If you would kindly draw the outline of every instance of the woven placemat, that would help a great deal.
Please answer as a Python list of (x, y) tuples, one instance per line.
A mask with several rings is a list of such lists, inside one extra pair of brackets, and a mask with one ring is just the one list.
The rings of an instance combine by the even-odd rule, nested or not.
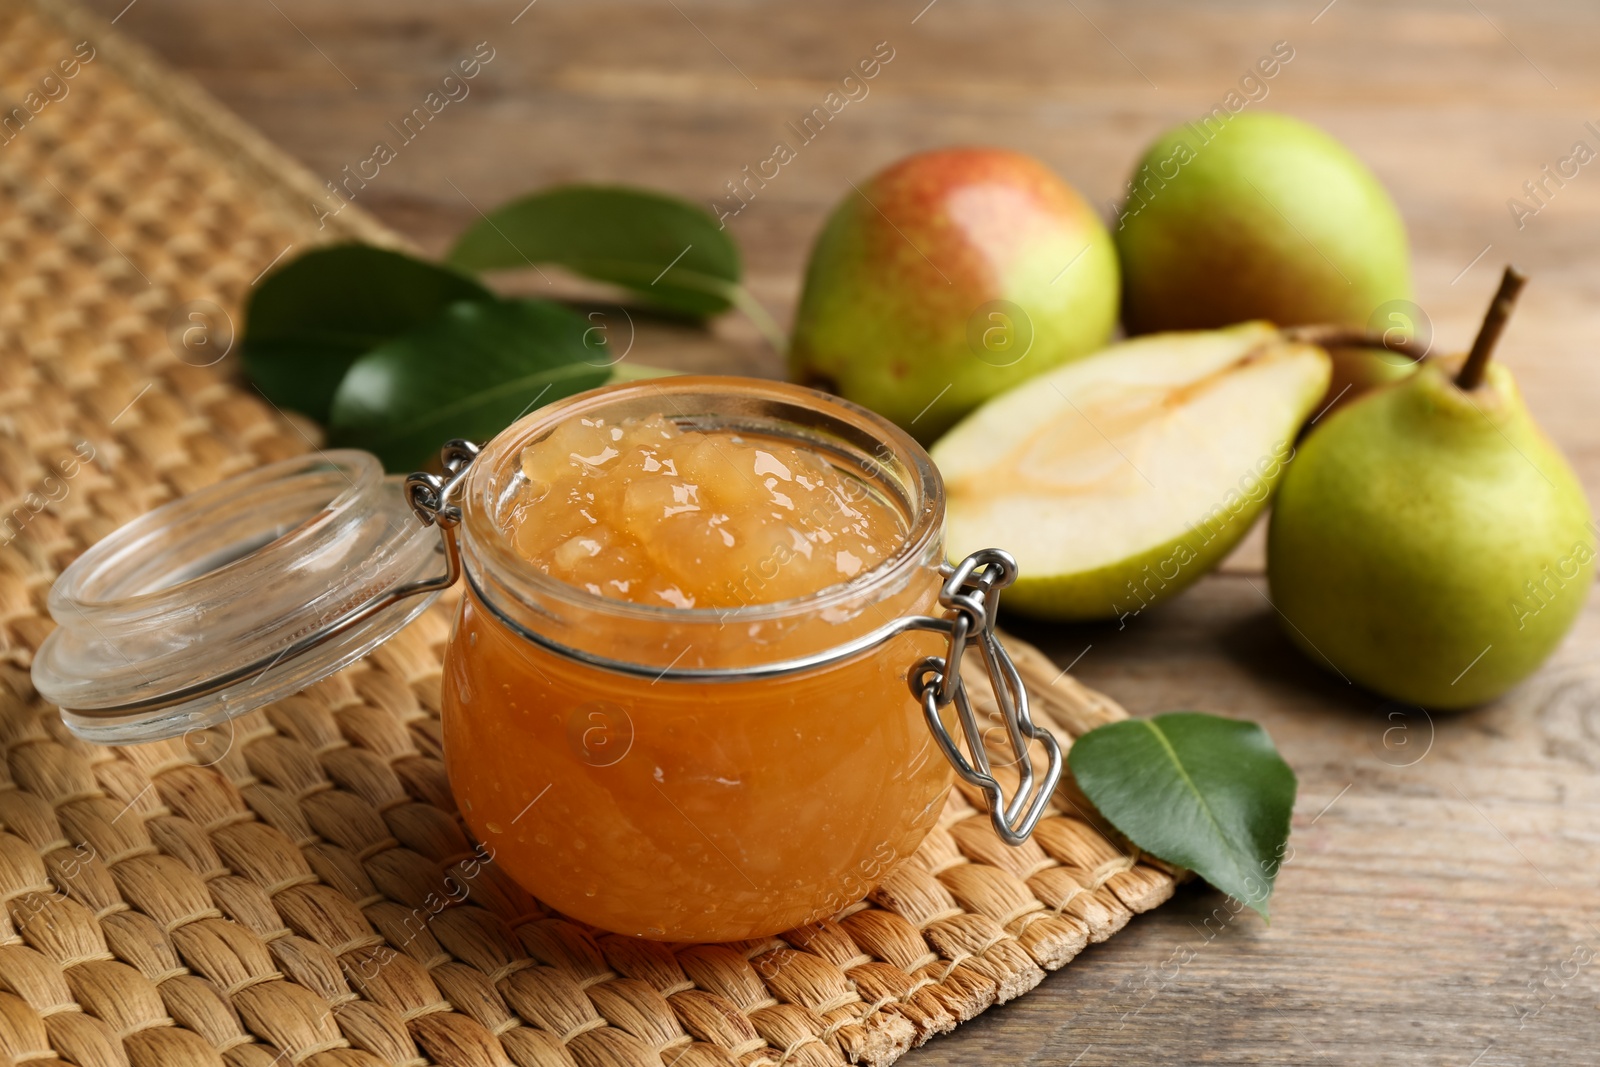
[[(202, 366), (227, 340), (211, 304), (234, 316), (252, 280), (293, 249), (337, 237), (397, 241), (352, 207), (319, 232), (310, 207), (321, 186), (193, 89), (75, 8), (0, 2), (0, 273), (0, 803), (0, 1053), (14, 1063), (62, 1059), (85, 1067), (302, 1064), (318, 1067), (437, 1064), (489, 1067), (881, 1064), (1032, 986), (1172, 893), (1176, 873), (1099, 834), (1069, 787), (1026, 847), (1006, 848), (959, 791), (922, 849), (869, 897), (830, 921), (753, 944), (668, 946), (607, 935), (555, 915), (477, 857), (455, 809), (440, 757), (440, 658), (448, 609), (435, 609), (370, 657), (316, 687), (209, 733), (174, 742), (112, 749), (76, 741), (31, 688), (26, 668), (51, 625), (43, 608), (51, 581), (84, 548), (142, 511), (231, 474), (317, 446), (318, 430), (256, 398), (232, 376), (232, 359)], [(1042, 715), (1074, 735), (1123, 712), (1062, 674), (1034, 649), (1013, 644)], [(444, 879), (470, 865), (470, 895), (457, 904)], [(182, 336), (199, 325), (211, 349)]]

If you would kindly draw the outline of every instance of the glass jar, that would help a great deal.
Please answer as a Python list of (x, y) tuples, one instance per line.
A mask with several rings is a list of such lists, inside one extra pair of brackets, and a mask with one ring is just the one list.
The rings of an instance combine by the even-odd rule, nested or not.
[[(997, 833), (1015, 845), (1032, 830), (1061, 771), (1060, 747), (1029, 719), (1023, 685), (992, 633), (998, 591), (1015, 577), (1010, 558), (992, 549), (951, 568), (942, 561), (943, 485), (927, 454), (905, 433), (869, 411), (802, 387), (733, 377), (679, 377), (613, 385), (548, 405), (509, 427), (481, 450), (460, 441), (445, 448), (445, 474), (386, 478), (365, 453), (335, 453), (279, 463), (158, 509), (94, 546), (59, 579), (50, 606), (60, 626), (40, 649), (33, 676), (77, 734), (112, 743), (167, 737), (238, 714), (321, 678), (379, 643), (461, 575), (466, 583), (446, 653), (442, 721), (448, 774), (464, 821), (505, 870), (547, 905), (613, 932), (674, 941), (736, 940), (772, 934), (829, 915), (860, 898), (914, 851), (937, 819), (954, 770), (985, 793)], [(538, 513), (519, 510), (523, 450), (574, 416), (622, 419), (654, 413), (691, 428), (779, 442), (820, 456), (899, 516), (904, 539), (881, 563), (847, 583), (789, 600), (760, 603), (764, 566), (727, 577), (753, 594), (732, 608), (675, 608), (608, 599), (550, 577), (515, 551), (512, 531)], [(1005, 796), (984, 750), (981, 725), (959, 681), (961, 655), (975, 644), (994, 683), (1012, 752), (1013, 796)], [(1043, 746), (1045, 771), (1036, 781), (1029, 743)]]
[[(462, 815), (504, 868), (545, 903), (600, 928), (671, 940), (733, 940), (774, 933), (831, 913), (871, 889), (891, 865), (911, 854), (937, 818), (951, 778), (905, 682), (907, 666), (940, 650), (938, 634), (909, 631), (849, 657), (780, 676), (743, 677), (731, 671), (815, 656), (872, 633), (891, 619), (934, 611), (941, 586), (943, 492), (931, 462), (905, 435), (875, 418), (811, 392), (774, 383), (700, 378), (626, 384), (550, 405), (500, 435), (476, 460), (463, 489), (459, 535), (468, 588), (446, 656), (443, 727), (446, 760)], [(893, 508), (906, 538), (895, 554), (853, 582), (788, 601), (695, 609), (643, 605), (593, 594), (542, 574), (514, 551), (510, 507), (520, 497), (521, 452), (573, 417), (598, 416), (610, 423), (660, 412), (693, 429), (735, 431), (746, 440), (772, 439), (822, 454)], [(728, 573), (735, 586), (760, 583), (762, 573)], [(630, 665), (626, 673), (601, 665), (600, 659)]]

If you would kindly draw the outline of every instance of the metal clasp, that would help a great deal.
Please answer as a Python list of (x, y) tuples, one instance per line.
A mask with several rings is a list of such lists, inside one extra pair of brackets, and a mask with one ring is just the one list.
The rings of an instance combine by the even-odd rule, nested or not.
[[(907, 678), (912, 692), (921, 705), (928, 728), (960, 778), (983, 791), (995, 833), (1009, 845), (1022, 845), (1040, 820), (1060, 778), (1063, 766), (1061, 747), (1052, 734), (1032, 721), (1026, 689), (1014, 664), (994, 632), (1000, 590), (1014, 582), (1018, 570), (1013, 556), (1000, 549), (985, 549), (970, 554), (958, 564), (941, 568), (946, 577), (938, 601), (948, 612), (949, 636), (947, 655), (925, 657), (912, 666)], [(982, 731), (961, 674), (962, 657), (968, 645), (977, 643), (1003, 720), (1018, 777), (1014, 795), (1008, 801), (989, 762)], [(971, 758), (967, 759), (941, 719), (940, 710), (954, 703)], [(1044, 775), (1037, 781), (1028, 745), (1037, 739), (1048, 757)]]
[(463, 439), (452, 439), (441, 449), (441, 459), (445, 474), (441, 476), (425, 472), (414, 472), (405, 479), (405, 492), (412, 511), (425, 526), (436, 526), (440, 529), (442, 546), (446, 557), (446, 573), (437, 580), (440, 589), (455, 584), (462, 572), (460, 550), (455, 531), (462, 518), (461, 508), (452, 500), (481, 449), (477, 444)]

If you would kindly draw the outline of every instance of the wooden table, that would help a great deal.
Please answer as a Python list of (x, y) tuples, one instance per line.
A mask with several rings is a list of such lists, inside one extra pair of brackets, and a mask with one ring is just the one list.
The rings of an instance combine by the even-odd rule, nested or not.
[[(1600, 10), (1574, 2), (1514, 6), (1502, 0), (1252, 2), (1211, 10), (1180, 3), (982, 3), (977, 0), (739, 5), (687, 0), (510, 0), (464, 4), (299, 0), (225, 4), (188, 0), (96, 0), (96, 6), (329, 180), (357, 161), (482, 41), (495, 51), (466, 99), (449, 105), (357, 201), (434, 252), (486, 207), (542, 184), (575, 179), (647, 183), (706, 203), (882, 40), (895, 50), (884, 72), (733, 222), (757, 295), (783, 320), (792, 310), (809, 241), (845, 184), (912, 150), (954, 142), (992, 142), (1037, 154), (1103, 205), (1156, 131), (1210, 109), (1277, 40), (1295, 49), (1266, 102), (1327, 127), (1367, 160), (1394, 192), (1413, 234), (1419, 295), (1445, 345), (1464, 347), (1505, 261), (1514, 259), (1534, 278), (1501, 349), (1537, 414), (1600, 498), (1600, 260), (1600, 167), (1586, 168), (1519, 231), (1505, 203), (1581, 138), (1600, 145), (1584, 122), (1600, 119)], [(1600, 938), (1600, 599), (1544, 672), (1496, 705), (1449, 717), (1407, 716), (1313, 668), (1285, 642), (1266, 598), (1258, 532), (1217, 576), (1130, 625), (1021, 630), (1136, 712), (1202, 707), (1262, 720), (1301, 778), (1291, 861), (1283, 870), (1270, 927), (1252, 915), (1230, 917), (1219, 895), (1197, 886), (1048, 980), (1040, 989), (906, 1058), (905, 1064), (1159, 1064), (1219, 1062), (1481, 1065), (1594, 1063), (1599, 1054)], [(744, 323), (727, 321), (711, 335), (648, 327), (631, 357), (645, 363), (778, 373), (781, 362)]]

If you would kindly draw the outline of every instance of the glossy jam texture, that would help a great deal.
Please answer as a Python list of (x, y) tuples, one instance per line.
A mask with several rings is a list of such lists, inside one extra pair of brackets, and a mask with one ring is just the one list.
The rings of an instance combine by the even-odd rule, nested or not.
[[(445, 759), (454, 794), (467, 823), (497, 864), (547, 907), (604, 930), (666, 941), (724, 941), (769, 936), (830, 916), (860, 900), (915, 851), (942, 811), (952, 775), (906, 686), (905, 671), (918, 657), (939, 652), (938, 635), (907, 633), (868, 654), (807, 673), (747, 683), (660, 682), (611, 674), (545, 650), (509, 631), (470, 593), (464, 597), (446, 661), (443, 722)], [(883, 605), (888, 610), (932, 609), (937, 577), (930, 573), (917, 602)]]
[(645, 604), (683, 608), (719, 608), (787, 600), (857, 580), (894, 554), (906, 538), (899, 515), (860, 481), (840, 471), (819, 454), (778, 441), (713, 430), (682, 429), (661, 415), (619, 420), (576, 415), (524, 450), (520, 460), (525, 480), (507, 514), (511, 538), (519, 554), (552, 577), (598, 595)]

